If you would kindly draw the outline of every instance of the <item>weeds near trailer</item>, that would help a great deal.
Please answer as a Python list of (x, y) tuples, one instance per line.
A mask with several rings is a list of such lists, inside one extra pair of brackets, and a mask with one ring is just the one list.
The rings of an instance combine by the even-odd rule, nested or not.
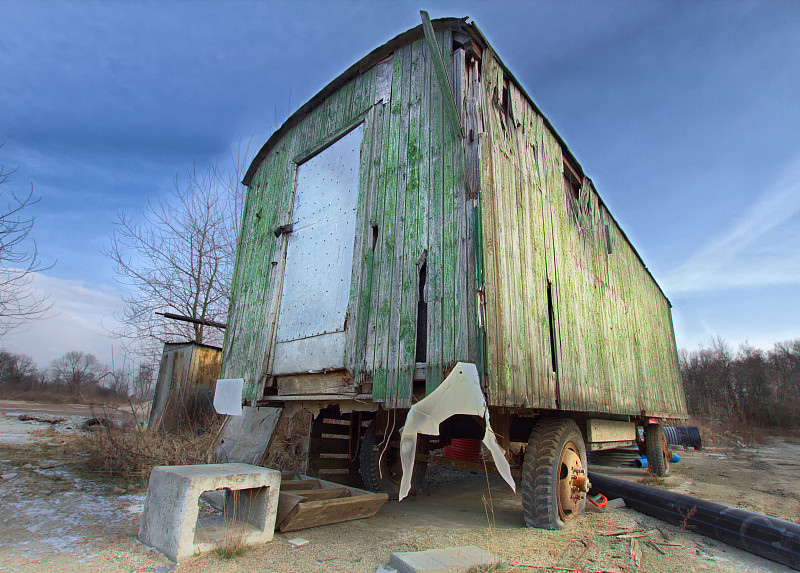
[(494, 511), (491, 486), (489, 479), (489, 474), (486, 461), (485, 456), (481, 456), (484, 469), (484, 473), (486, 481), (488, 496), (488, 501), (486, 495), (482, 496), (483, 501), (486, 514), (488, 530), (488, 540), (492, 553), (496, 552), (497, 545), (495, 533), (496, 529), (496, 521)]
[[(212, 551), (221, 559), (232, 559), (244, 553), (247, 546), (246, 541), (246, 534), (247, 524), (243, 521), (237, 521), (236, 510), (238, 506), (238, 490), (233, 490), (229, 496), (226, 494), (223, 515), (224, 522), (222, 539), (220, 545)], [(227, 514), (229, 506), (231, 513)]]
[(494, 573), (509, 572), (514, 571), (514, 567), (509, 565), (502, 561), (499, 561), (493, 564), (477, 565), (473, 566), (468, 569), (468, 573)]
[(680, 513), (682, 517), (679, 525), (682, 530), (687, 530), (687, 526), (689, 521), (697, 512), (697, 507), (695, 506), (685, 514), (681, 511)]
[(649, 472), (648, 475), (636, 481), (641, 484), (658, 487), (663, 486), (666, 480), (662, 477), (657, 476)]
[(214, 432), (209, 432), (198, 436), (191, 432), (184, 432), (177, 434), (166, 434), (136, 426), (125, 428), (97, 425), (95, 430), (74, 436), (71, 444), (74, 451), (86, 455), (86, 464), (90, 471), (106, 475), (140, 480), (146, 484), (153, 467), (163, 465), (183, 465), (208, 463), (212, 445), (215, 437)]
[[(197, 521), (197, 536), (216, 545), (209, 551), (221, 559), (229, 560), (243, 554), (248, 547), (247, 540), (249, 525), (246, 520), (242, 520), (241, 516), (237, 516), (237, 509), (240, 508), (238, 490), (231, 490), (227, 489), (217, 490), (216, 493), (222, 493), (221, 505), (208, 499), (203, 500), (215, 509), (210, 515), (206, 515)], [(250, 510), (248, 506), (245, 510), (248, 514)]]

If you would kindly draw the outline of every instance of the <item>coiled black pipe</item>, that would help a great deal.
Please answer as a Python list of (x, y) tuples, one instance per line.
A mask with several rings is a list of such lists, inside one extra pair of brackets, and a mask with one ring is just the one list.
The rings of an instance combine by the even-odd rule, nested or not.
[(800, 571), (800, 525), (790, 522), (677, 493), (615, 478), (590, 471), (589, 476), (593, 492), (603, 493), (607, 498), (622, 498), (628, 507), (692, 531), (718, 540), (760, 556), (786, 565)]
[(702, 440), (699, 429), (695, 426), (664, 426), (663, 428), (668, 444), (678, 445), (688, 447), (692, 447), (696, 450), (702, 450)]

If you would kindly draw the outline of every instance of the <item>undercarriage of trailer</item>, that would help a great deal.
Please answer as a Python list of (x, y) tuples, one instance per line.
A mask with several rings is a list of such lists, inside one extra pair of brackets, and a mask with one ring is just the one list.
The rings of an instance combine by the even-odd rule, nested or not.
[[(520, 484), (526, 525), (549, 529), (561, 528), (583, 511), (590, 486), (587, 470), (587, 452), (634, 446), (647, 458), (650, 473), (657, 476), (668, 476), (671, 456), (662, 427), (666, 416), (653, 412), (625, 415), (540, 409), (512, 408), (487, 405), (479, 385), (473, 383), (478, 406), (470, 405), (471, 413), (460, 413), (455, 401), (462, 403), (469, 390), (468, 381), (452, 388), (452, 393), (430, 407), (432, 395), (417, 401), (411, 409), (387, 409), (365, 392), (354, 392), (345, 372), (277, 378), (275, 395), (263, 397), (259, 405), (282, 406), (290, 411), (310, 411), (313, 417), (308, 438), (305, 474), (388, 494), (395, 499), (419, 488), (429, 463), (471, 471), (506, 474), (511, 484)], [(459, 363), (442, 385), (441, 392), (447, 392), (448, 379), (475, 365)], [(414, 443), (403, 467), (404, 447), (412, 433)], [(501, 459), (492, 456), (491, 443), (499, 445)], [(406, 491), (402, 491), (404, 471), (408, 473)]]

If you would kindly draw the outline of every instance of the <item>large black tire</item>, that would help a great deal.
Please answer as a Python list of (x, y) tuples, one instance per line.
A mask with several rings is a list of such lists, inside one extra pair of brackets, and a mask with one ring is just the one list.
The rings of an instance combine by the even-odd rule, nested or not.
[[(366, 428), (362, 437), (359, 453), (359, 470), (365, 489), (375, 492), (387, 493), (390, 499), (398, 499), (402, 475), (402, 468), (399, 447), (392, 444), (399, 441), (399, 431), (395, 429), (388, 448), (383, 441), (383, 436), (378, 436), (376, 428), (376, 420), (373, 419)], [(410, 493), (414, 494), (416, 489), (423, 480), (427, 464), (415, 461)], [(417, 451), (420, 451), (420, 442), (424, 439), (419, 435)]]
[(552, 530), (561, 528), (584, 511), (588, 489), (586, 449), (582, 435), (575, 422), (570, 419), (541, 420), (533, 428), (526, 448), (522, 470), (522, 492), (523, 510), (526, 526)]
[(665, 435), (661, 426), (657, 424), (649, 424), (644, 427), (645, 451), (648, 463), (648, 471), (651, 475), (659, 477), (665, 477), (670, 475), (670, 471), (669, 460), (671, 456), (668, 447)]

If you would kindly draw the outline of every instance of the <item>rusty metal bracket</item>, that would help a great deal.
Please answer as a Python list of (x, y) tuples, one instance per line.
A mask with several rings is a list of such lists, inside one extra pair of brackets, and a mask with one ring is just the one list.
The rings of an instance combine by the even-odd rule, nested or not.
[(283, 234), (289, 234), (293, 232), (293, 223), (282, 225), (273, 230), (275, 237), (279, 237)]

